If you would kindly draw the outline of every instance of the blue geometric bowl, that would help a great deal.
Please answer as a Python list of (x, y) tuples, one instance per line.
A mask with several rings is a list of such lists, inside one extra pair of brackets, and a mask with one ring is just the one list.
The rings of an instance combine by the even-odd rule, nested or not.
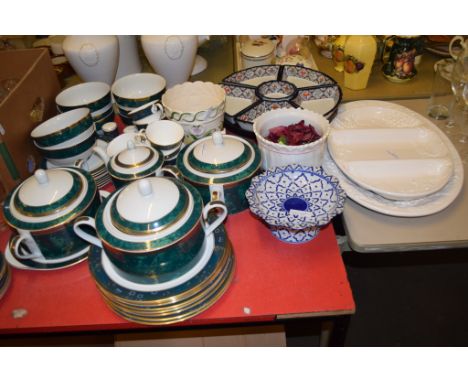
[(246, 193), (246, 197), (253, 213), (264, 220), (269, 225), (273, 235), (284, 242), (293, 243), (303, 243), (311, 240), (318, 235), (320, 227), (329, 223), (332, 218), (343, 211), (344, 203), (346, 196), (339, 184), (338, 180), (334, 177), (325, 173), (322, 167), (312, 167), (297, 165), (282, 166), (269, 170), (253, 178), (250, 186)]

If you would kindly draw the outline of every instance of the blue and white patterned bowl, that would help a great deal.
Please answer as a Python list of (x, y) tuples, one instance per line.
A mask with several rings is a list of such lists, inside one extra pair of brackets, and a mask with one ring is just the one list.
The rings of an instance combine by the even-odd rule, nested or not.
[(278, 167), (267, 171), (253, 178), (250, 186), (246, 193), (246, 197), (249, 203), (251, 211), (266, 222), (270, 227), (274, 236), (288, 243), (303, 243), (311, 240), (318, 235), (320, 227), (329, 223), (332, 218), (343, 211), (344, 203), (346, 196), (339, 184), (338, 180), (334, 177), (325, 173), (322, 167), (312, 167), (297, 165), (289, 165), (284, 167)]

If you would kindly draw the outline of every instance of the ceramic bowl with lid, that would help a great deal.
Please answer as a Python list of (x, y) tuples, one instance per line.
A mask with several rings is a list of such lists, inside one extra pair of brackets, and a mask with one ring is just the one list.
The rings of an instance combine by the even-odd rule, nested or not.
[[(154, 284), (169, 281), (187, 272), (198, 262), (205, 239), (212, 231), (222, 223), (227, 214), (226, 207), (221, 202), (209, 203), (204, 207), (200, 194), (195, 188), (176, 179), (165, 177), (150, 177), (133, 182), (111, 194), (103, 203), (96, 214), (96, 218), (84, 217), (75, 223), (75, 231), (79, 236), (93, 244), (102, 247), (119, 274), (126, 279), (142, 284)], [(83, 224), (96, 228), (97, 237), (89, 234), (82, 229)], [(214, 209), (222, 212), (208, 223), (208, 213)]]
[(268, 65), (272, 63), (274, 56), (275, 48), (275, 44), (271, 41), (267, 39), (263, 38), (249, 40), (242, 44), (241, 51), (242, 62), (244, 69), (256, 66), (263, 65)]
[(177, 166), (183, 178), (197, 188), (201, 194), (205, 203), (211, 200), (220, 200), (226, 203), (229, 213), (236, 213), (248, 208), (248, 203), (245, 197), (245, 192), (250, 184), (250, 180), (259, 170), (261, 159), (260, 152), (257, 146), (240, 137), (229, 135), (224, 135), (220, 132), (214, 132), (211, 136), (203, 138), (192, 143), (181, 151), (177, 159)]
[(83, 170), (76, 168), (56, 168), (47, 170), (37, 170), (34, 175), (28, 178), (11, 192), (6, 199), (4, 205), (4, 213), (6, 222), (19, 233), (9, 241), (10, 249), (14, 256), (24, 259), (43, 259), (51, 261), (71, 256), (89, 248), (89, 244), (74, 234), (73, 223), (76, 218), (83, 215), (92, 215), (96, 212), (99, 202), (96, 185), (92, 177)]
[(155, 175), (158, 176), (165, 172), (167, 172), (176, 177), (178, 176), (178, 172), (171, 168), (163, 167), (164, 161), (164, 154), (159, 150), (153, 147), (146, 145), (138, 145), (132, 140), (128, 140), (127, 144), (127, 148), (117, 153), (110, 158), (105, 151), (100, 147), (95, 147), (94, 150), (101, 158), (106, 163), (108, 172), (111, 176), (114, 185), (118, 188), (123, 186), (132, 181)]

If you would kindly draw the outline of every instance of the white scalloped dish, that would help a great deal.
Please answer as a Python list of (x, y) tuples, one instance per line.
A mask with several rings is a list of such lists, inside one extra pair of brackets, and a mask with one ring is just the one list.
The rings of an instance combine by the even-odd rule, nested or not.
[[(341, 105), (335, 118), (331, 124), (328, 146), (324, 156), (323, 166), (327, 172), (337, 177), (349, 198), (371, 210), (392, 216), (407, 217), (427, 216), (438, 212), (449, 206), (458, 196), (463, 186), (464, 171), (460, 156), (450, 140), (436, 125), (423, 116), (401, 105), (382, 101), (357, 101)], [(364, 183), (379, 183), (378, 186), (384, 188), (387, 193), (395, 192), (395, 187), (399, 184), (398, 193), (417, 195), (415, 190), (422, 188), (421, 194), (427, 194), (429, 189), (438, 190), (421, 197), (390, 198), (363, 186)], [(423, 186), (412, 187), (409, 192), (405, 179), (411, 179), (417, 176), (415, 183), (423, 182)], [(366, 158), (364, 170), (359, 161)], [(393, 180), (383, 185), (380, 179)], [(343, 164), (354, 162), (349, 169)], [(359, 130), (372, 130), (365, 133)], [(374, 162), (370, 165), (369, 156)]]

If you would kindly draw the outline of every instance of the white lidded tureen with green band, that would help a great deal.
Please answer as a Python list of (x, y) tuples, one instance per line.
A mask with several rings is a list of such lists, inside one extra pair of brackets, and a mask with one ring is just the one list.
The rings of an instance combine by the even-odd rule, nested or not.
[(73, 227), (74, 220), (80, 216), (94, 214), (99, 204), (99, 198), (96, 185), (92, 177), (82, 169), (65, 167), (46, 170), (38, 170), (10, 193), (4, 202), (4, 213), (6, 222), (19, 233), (10, 239), (9, 246), (12, 255), (20, 259), (35, 259), (42, 262), (58, 262), (66, 258), (77, 256), (89, 250), (89, 244), (74, 234)]
[(182, 150), (177, 159), (177, 166), (183, 178), (197, 188), (201, 194), (205, 203), (211, 200), (220, 200), (226, 203), (229, 213), (235, 213), (248, 208), (248, 203), (245, 197), (245, 192), (249, 186), (251, 178), (258, 172), (261, 161), (261, 157), (257, 146), (240, 137), (231, 135), (225, 135), (219, 132), (214, 132), (211, 136), (203, 138), (194, 142)]
[(113, 183), (116, 187), (120, 187), (138, 179), (155, 175), (160, 175), (164, 172), (168, 172), (176, 177), (178, 174), (173, 168), (163, 167), (164, 159), (164, 154), (159, 150), (148, 145), (136, 145), (132, 139), (127, 142), (127, 148), (110, 157), (106, 153), (101, 147), (95, 147), (94, 151), (106, 162), (108, 171), (112, 178)]
[[(227, 214), (227, 210), (224, 204), (220, 202), (208, 203), (204, 208), (200, 193), (192, 186), (170, 177), (149, 177), (131, 183), (110, 195), (99, 208), (95, 220), (91, 217), (83, 217), (75, 223), (75, 231), (79, 236), (95, 245), (102, 246), (106, 255), (121, 275), (127, 279), (143, 284), (160, 283), (172, 280), (189, 271), (198, 261), (202, 253), (201, 249), (207, 236), (222, 223)], [(82, 225), (92, 226), (96, 230), (97, 236), (93, 236), (83, 230)], [(217, 209), (218, 213), (213, 221), (208, 215), (210, 211)]]

